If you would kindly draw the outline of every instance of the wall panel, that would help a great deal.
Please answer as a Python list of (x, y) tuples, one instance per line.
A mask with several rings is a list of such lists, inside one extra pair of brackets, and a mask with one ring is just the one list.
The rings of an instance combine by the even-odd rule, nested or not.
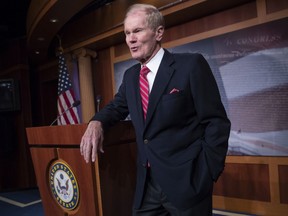
[(288, 1), (286, 0), (266, 0), (266, 6), (267, 14), (269, 14), (280, 11), (284, 9), (288, 9)]
[(223, 173), (215, 184), (213, 196), (213, 208), (244, 212), (259, 215), (277, 215), (281, 216), (286, 214), (288, 212), (287, 197), (287, 193), (288, 189), (287, 185), (288, 179), (288, 157), (278, 157), (256, 156), (227, 156), (225, 169)]
[(280, 199), (280, 203), (284, 204), (288, 204), (288, 165), (280, 165), (278, 166), (279, 172), (279, 181)]
[(188, 22), (166, 30), (164, 38), (163, 43), (170, 41), (176, 40), (181, 38), (197, 34), (208, 31), (214, 29), (233, 24), (248, 20), (257, 17), (257, 11), (255, 2), (251, 2), (253, 3), (246, 4), (238, 7), (223, 11), (198, 19)]
[(269, 168), (267, 164), (248, 164), (226, 163), (225, 170), (223, 174), (220, 178), (215, 185), (214, 194), (219, 196), (232, 197), (242, 199), (254, 200), (270, 202), (269, 172)]
[(114, 94), (113, 87), (114, 82), (113, 71), (112, 63), (113, 59), (113, 53), (110, 48), (99, 51), (97, 54), (97, 60), (93, 62), (93, 69), (94, 75), (93, 73), (95, 97), (98, 95), (100, 95), (102, 99), (100, 106), (100, 109), (112, 99)]

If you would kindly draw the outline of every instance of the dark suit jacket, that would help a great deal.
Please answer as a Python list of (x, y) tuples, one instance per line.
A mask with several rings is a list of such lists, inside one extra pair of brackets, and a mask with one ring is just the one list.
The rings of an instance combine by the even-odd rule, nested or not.
[[(210, 68), (203, 56), (199, 54), (172, 54), (165, 50), (164, 56), (157, 73), (149, 99), (146, 121), (144, 123), (139, 88), (139, 80), (140, 64), (134, 65), (125, 72), (121, 86), (113, 101), (92, 118), (101, 121), (105, 129), (126, 118), (129, 113), (135, 129), (138, 149), (137, 183), (134, 207), (139, 208), (142, 201), (147, 170), (146, 165), (149, 160), (157, 181), (171, 202), (180, 209), (185, 209), (190, 207), (212, 193), (213, 180), (216, 181), (224, 167), (230, 129), (230, 124), (220, 98), (218, 88)], [(174, 87), (180, 91), (169, 94)]]

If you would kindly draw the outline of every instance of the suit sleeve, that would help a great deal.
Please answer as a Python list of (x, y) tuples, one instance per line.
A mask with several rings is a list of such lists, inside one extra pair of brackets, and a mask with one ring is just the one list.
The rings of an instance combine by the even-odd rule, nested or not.
[(197, 60), (195, 65), (194, 63), (194, 70), (191, 74), (190, 82), (191, 84), (191, 89), (195, 105), (198, 118), (200, 123), (205, 127), (204, 140), (204, 144), (203, 146), (207, 163), (212, 177), (214, 181), (216, 181), (224, 169), (226, 156), (228, 147), (228, 140), (230, 132), (230, 122), (227, 117), (225, 109), (221, 101), (221, 99), (217, 84), (210, 68), (210, 67), (205, 59), (202, 55), (197, 55)]

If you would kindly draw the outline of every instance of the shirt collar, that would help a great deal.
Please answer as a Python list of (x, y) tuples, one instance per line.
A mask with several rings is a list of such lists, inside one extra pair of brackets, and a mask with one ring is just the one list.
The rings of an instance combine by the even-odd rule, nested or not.
[(158, 52), (156, 54), (146, 65), (150, 70), (153, 73), (157, 73), (159, 67), (161, 62), (164, 55), (164, 49), (162, 48), (160, 48)]

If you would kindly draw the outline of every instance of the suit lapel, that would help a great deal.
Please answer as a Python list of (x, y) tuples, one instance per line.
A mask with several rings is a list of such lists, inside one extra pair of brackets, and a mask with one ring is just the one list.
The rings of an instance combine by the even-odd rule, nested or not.
[(165, 89), (171, 78), (174, 71), (174, 69), (170, 65), (174, 62), (173, 55), (169, 53), (169, 52), (165, 50), (165, 53), (162, 60), (155, 78), (152, 90), (149, 96), (149, 101), (146, 119), (146, 125), (148, 125), (151, 119), (159, 101)]

